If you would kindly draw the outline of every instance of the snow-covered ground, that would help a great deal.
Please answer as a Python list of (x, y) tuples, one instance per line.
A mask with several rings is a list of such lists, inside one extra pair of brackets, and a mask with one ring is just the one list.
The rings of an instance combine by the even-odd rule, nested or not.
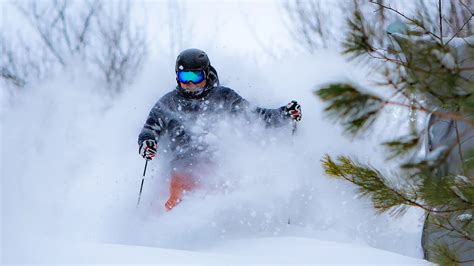
[(305, 238), (273, 238), (246, 239), (224, 242), (215, 247), (204, 250), (192, 251), (152, 247), (111, 244), (60, 243), (56, 242), (31, 242), (21, 248), (22, 250), (30, 249), (29, 256), (19, 255), (16, 259), (17, 263), (27, 264), (36, 263), (49, 264), (66, 263), (96, 264), (100, 263), (127, 264), (131, 265), (156, 263), (165, 264), (190, 264), (203, 265), (216, 264), (220, 265), (239, 264), (244, 265), (267, 264), (329, 264), (362, 265), (373, 264), (378, 265), (382, 264), (407, 265), (432, 265), (425, 261), (404, 256), (394, 253), (367, 247)]
[[(140, 207), (135, 208), (145, 160), (138, 156), (137, 136), (151, 107), (165, 93), (175, 87), (174, 56), (160, 54), (162, 47), (152, 49), (153, 61), (148, 61), (136, 83), (113, 101), (103, 94), (79, 62), (44, 83), (28, 87), (12, 96), (0, 88), (1, 246), (1, 264), (20, 263), (127, 263), (131, 264), (144, 263), (246, 264), (271, 263), (413, 264), (424, 265), (420, 244), (422, 213), (411, 209), (404, 217), (394, 218), (387, 215), (376, 215), (369, 201), (357, 197), (353, 185), (325, 177), (319, 163), (324, 154), (349, 154), (389, 172), (377, 143), (400, 130), (400, 125), (389, 119), (382, 121), (371, 135), (362, 139), (352, 139), (341, 134), (342, 129), (322, 116), (323, 106), (313, 94), (314, 86), (333, 81), (351, 80), (367, 85), (367, 70), (361, 65), (349, 65), (335, 51), (321, 51), (312, 55), (290, 53), (291, 49), (279, 50), (275, 59), (247, 42), (242, 28), (237, 35), (230, 30), (215, 39), (192, 42), (187, 37), (184, 43), (206, 50), (218, 72), (222, 84), (231, 87), (253, 103), (263, 107), (276, 108), (295, 98), (303, 105), (303, 120), (298, 126), (296, 136), (291, 136), (291, 128), (265, 129), (258, 125), (243, 126), (237, 121), (222, 121), (208, 139), (219, 149), (215, 172), (208, 179), (223, 185), (221, 189), (203, 190), (187, 195), (183, 202), (171, 212), (164, 212), (163, 205), (168, 195), (167, 155), (159, 148), (159, 157), (149, 163)], [(238, 17), (234, 10), (247, 5), (247, 22), (266, 20), (254, 13), (272, 10), (265, 5), (237, 4), (237, 8), (227, 6), (218, 13), (221, 20), (232, 21)], [(259, 23), (269, 35), (260, 35), (260, 41), (277, 45), (273, 29), (281, 33), (285, 28), (268, 21)], [(245, 51), (239, 54), (239, 42), (245, 43)], [(217, 21), (209, 31), (218, 30)]]
[[(297, 98), (302, 104), (304, 117), (295, 136), (291, 137), (291, 129), (265, 130), (257, 125), (243, 127), (224, 120), (211, 139), (219, 149), (218, 168), (212, 179), (227, 185), (226, 189), (204, 190), (188, 195), (179, 207), (168, 213), (162, 211), (168, 188), (167, 159), (165, 152), (149, 164), (140, 208), (135, 208), (144, 162), (138, 155), (136, 138), (150, 108), (159, 97), (174, 87), (173, 62), (150, 63), (145, 69), (139, 82), (113, 102), (105, 101), (79, 67), (65, 71), (52, 80), (17, 95), (15, 102), (2, 116), (2, 239), (3, 263), (62, 262), (132, 263), (141, 262), (167, 263), (192, 262), (205, 264), (220, 261), (231, 263), (330, 263), (406, 263), (423, 264), (420, 245), (421, 214), (414, 209), (402, 218), (375, 215), (368, 201), (356, 198), (352, 185), (323, 176), (319, 161), (324, 153), (357, 155), (360, 159), (377, 165), (383, 162), (374, 142), (381, 133), (364, 140), (349, 139), (340, 135), (341, 129), (322, 117), (322, 104), (312, 95), (313, 85), (340, 79), (361, 80), (363, 76), (334, 52), (324, 51), (319, 54), (294, 57), (272, 63), (272, 75), (267, 74), (268, 66), (257, 66), (226, 54), (209, 53), (220, 74), (222, 83), (233, 88), (252, 102), (267, 107), (277, 107)], [(295, 65), (308, 70), (295, 73)]]

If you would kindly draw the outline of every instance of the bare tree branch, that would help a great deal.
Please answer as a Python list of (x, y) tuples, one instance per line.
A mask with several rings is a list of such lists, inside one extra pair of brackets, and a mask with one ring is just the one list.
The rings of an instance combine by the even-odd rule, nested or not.
[(115, 93), (121, 92), (122, 88), (131, 82), (142, 64), (146, 51), (146, 40), (144, 31), (133, 23), (130, 18), (132, 5), (130, 1), (101, 2), (100, 0), (87, 0), (87, 2), (79, 2), (67, 0), (46, 0), (39, 2), (31, 0), (14, 4), (27, 20), (37, 34), (38, 38), (29, 36), (28, 42), (34, 46), (35, 50), (29, 49), (29, 45), (21, 42), (20, 37), (13, 36), (20, 46), (15, 49), (10, 49), (4, 39), (0, 39), (2, 48), (1, 77), (17, 87), (23, 86), (31, 80), (36, 80), (46, 77), (50, 73), (69, 64), (70, 58), (79, 57), (83, 60), (87, 70), (97, 71), (107, 86), (101, 86)]
[(446, 45), (450, 43), (464, 28), (472, 19), (474, 15), (471, 15), (459, 29), (456, 33), (454, 33), (450, 39), (446, 42)]
[(429, 30), (422, 24), (418, 21), (413, 18), (408, 17), (408, 16), (394, 8), (393, 8), (389, 5), (381, 4), (383, 3), (375, 2), (374, 0), (370, 0), (371, 3), (378, 5), (381, 7), (391, 11), (397, 14), (405, 19), (410, 22), (424, 30), (425, 32), (433, 37), (439, 41), (441, 41), (441, 37)]
[(440, 41), (443, 46), (443, 24), (442, 7), (442, 0), (438, 0), (438, 4), (439, 20), (440, 36)]

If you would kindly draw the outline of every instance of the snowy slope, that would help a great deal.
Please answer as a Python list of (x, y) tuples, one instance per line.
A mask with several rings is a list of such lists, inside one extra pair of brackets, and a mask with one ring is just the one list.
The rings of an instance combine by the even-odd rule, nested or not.
[[(303, 238), (259, 238), (230, 241), (206, 250), (192, 251), (139, 246), (133, 246), (110, 244), (61, 243), (55, 242), (30, 243), (23, 247), (23, 254), (15, 254), (19, 257), (12, 256), (10, 252), (4, 262), (7, 264), (11, 262), (20, 263), (40, 263), (44, 264), (59, 263), (79, 263), (96, 264), (100, 263), (117, 264), (149, 264), (153, 263), (168, 264), (194, 264), (198, 265), (221, 264), (314, 264), (356, 264), (365, 265), (369, 264), (432, 265), (428, 262), (377, 249), (361, 246)], [(31, 255), (25, 257), (25, 253)]]
[[(303, 107), (303, 118), (295, 137), (291, 137), (291, 127), (280, 130), (266, 130), (259, 125), (243, 126), (237, 121), (223, 121), (209, 140), (219, 148), (218, 172), (209, 179), (226, 185), (226, 190), (200, 191), (189, 195), (178, 208), (169, 213), (162, 212), (168, 191), (167, 157), (163, 151), (149, 164), (140, 208), (135, 208), (144, 162), (138, 155), (136, 139), (147, 113), (155, 101), (175, 85), (172, 62), (148, 63), (138, 83), (113, 101), (102, 95), (79, 65), (46, 82), (18, 94), (12, 104), (0, 118), (2, 127), (1, 148), (2, 250), (5, 262), (48, 262), (58, 260), (73, 263), (95, 258), (94, 263), (119, 262), (135, 263), (143, 259), (156, 263), (187, 262), (206, 263), (225, 261), (231, 263), (298, 262), (307, 263), (346, 262), (367, 263), (423, 263), (419, 260), (406, 257), (421, 258), (420, 238), (422, 219), (421, 212), (412, 209), (403, 219), (376, 215), (367, 200), (358, 199), (351, 185), (324, 177), (319, 162), (324, 153), (357, 155), (361, 160), (377, 165), (383, 164), (383, 157), (375, 147), (380, 131), (369, 139), (353, 140), (340, 135), (341, 129), (321, 116), (322, 107), (312, 93), (313, 85), (343, 79), (363, 80), (363, 75), (331, 51), (313, 55), (293, 56), (258, 66), (237, 56), (214, 52), (210, 47), (209, 52), (223, 84), (233, 88), (253, 103), (266, 107), (279, 107), (291, 99), (298, 99)], [(301, 256), (287, 258), (282, 249)], [(273, 75), (263, 74), (271, 66)], [(309, 71), (295, 71), (295, 66)], [(74, 244), (83, 242), (109, 244)], [(51, 243), (43, 239), (58, 239)], [(63, 253), (55, 253), (58, 247)], [(292, 78), (275, 79), (284, 76)]]

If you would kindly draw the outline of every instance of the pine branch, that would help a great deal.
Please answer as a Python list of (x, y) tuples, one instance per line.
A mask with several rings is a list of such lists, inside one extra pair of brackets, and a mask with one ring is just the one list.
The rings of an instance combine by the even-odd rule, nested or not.
[(417, 102), (414, 106), (403, 103), (391, 101), (385, 101), (381, 98), (372, 94), (364, 93), (349, 84), (341, 83), (331, 84), (316, 91), (315, 94), (323, 101), (328, 103), (324, 111), (337, 120), (341, 120), (346, 131), (352, 134), (355, 134), (371, 125), (375, 120), (381, 109), (388, 105), (399, 106), (409, 108), (415, 110), (433, 114), (441, 118), (450, 119), (463, 122), (468, 124), (474, 126), (474, 121), (463, 115), (457, 112), (444, 112), (434, 111), (423, 106)]
[[(381, 1), (369, 1), (379, 6), (381, 10), (388, 10), (402, 17), (423, 30), (424, 32), (390, 35), (395, 52), (388, 54), (383, 49), (374, 49), (374, 30), (364, 17), (357, 3), (355, 11), (348, 20), (349, 32), (344, 43), (345, 52), (355, 57), (365, 54), (384, 63), (383, 73), (388, 81), (377, 85), (383, 87), (393, 89), (395, 93), (386, 99), (365, 92), (349, 84), (338, 83), (326, 86), (314, 93), (326, 104), (325, 112), (341, 121), (346, 130), (354, 134), (372, 125), (380, 111), (387, 106), (396, 106), (430, 114), (440, 120), (456, 125), (454, 139), (449, 139), (448, 133), (438, 132), (432, 145), (433, 149), (425, 156), (405, 156), (419, 146), (423, 134), (436, 132), (429, 125), (419, 130), (417, 125), (411, 134), (383, 143), (389, 149), (390, 158), (401, 157), (408, 158), (407, 163), (399, 165), (407, 175), (403, 178), (397, 178), (403, 182), (395, 185), (377, 169), (352, 161), (349, 157), (339, 156), (335, 161), (327, 154), (321, 161), (327, 175), (348, 181), (357, 186), (360, 195), (371, 199), (374, 207), (379, 213), (390, 211), (401, 213), (409, 206), (416, 206), (437, 217), (436, 227), (446, 237), (455, 237), (454, 242), (449, 242), (450, 246), (440, 244), (433, 248), (437, 258), (427, 258), (443, 264), (465, 263), (463, 252), (471, 252), (456, 249), (466, 242), (474, 240), (474, 223), (472, 219), (474, 208), (474, 150), (466, 152), (466, 148), (472, 145), (471, 137), (474, 127), (474, 91), (468, 65), (469, 55), (474, 50), (472, 45), (464, 45), (468, 50), (461, 53), (449, 45), (455, 36), (470, 24), (474, 14), (463, 15), (467, 20), (456, 21), (456, 28), (451, 29), (441, 7), (442, 0), (438, 0), (437, 13), (428, 7), (412, 19)], [(456, 33), (443, 44), (443, 30), (447, 34)], [(413, 99), (412, 94), (419, 95), (422, 100)], [(409, 101), (396, 99), (400, 94)], [(442, 108), (435, 110), (431, 104)], [(439, 29), (440, 35), (434, 34)], [(458, 122), (463, 125), (458, 129)], [(453, 157), (460, 158), (460, 163)], [(444, 29), (443, 23), (448, 26)]]
[[(412, 188), (408, 190), (399, 190), (392, 184), (377, 170), (371, 167), (357, 163), (344, 156), (337, 156), (338, 164), (330, 156), (326, 154), (324, 158), (321, 162), (326, 174), (330, 176), (344, 179), (358, 186), (360, 195), (371, 198), (375, 208), (380, 212), (385, 212), (393, 209), (395, 214), (403, 210), (407, 206), (412, 206), (420, 208), (428, 212), (443, 214), (448, 214), (474, 208), (471, 203), (460, 203), (459, 197), (446, 185), (441, 188), (436, 187), (436, 183), (430, 178), (431, 183), (426, 182), (420, 187)], [(453, 202), (457, 200), (459, 204), (459, 208), (441, 208), (439, 203), (443, 200), (446, 201), (445, 195), (449, 196)], [(427, 204), (423, 204), (418, 201), (419, 198), (425, 200)]]
[[(431, 175), (425, 175), (422, 179), (422, 184), (419, 190), (419, 195), (425, 202), (425, 204), (431, 206), (432, 209), (449, 211), (453, 212), (474, 209), (474, 198), (472, 197), (473, 193), (469, 191), (474, 190), (474, 186), (459, 180), (461, 176), (453, 176), (451, 175), (443, 177), (439, 177)], [(448, 208), (445, 207), (449, 204)]]
[(433, 253), (433, 262), (437, 263), (440, 265), (451, 265), (456, 266), (460, 265), (459, 259), (455, 251), (449, 247), (450, 246), (444, 243), (442, 244), (437, 244), (430, 247), (429, 246), (429, 250)]
[(329, 155), (325, 155), (324, 159), (321, 162), (326, 174), (333, 177), (344, 179), (354, 184), (358, 187), (360, 195), (367, 197), (371, 199), (375, 209), (381, 213), (391, 210), (395, 213), (399, 213), (403, 212), (406, 206), (415, 206), (422, 207), (421, 204), (417, 203), (414, 197), (415, 193), (411, 191), (401, 191), (397, 189), (377, 170), (371, 167), (356, 163), (347, 157), (342, 156), (338, 156), (337, 159), (339, 163), (335, 163)]
[(332, 84), (322, 88), (315, 92), (315, 93), (320, 99), (328, 104), (324, 111), (327, 112), (338, 120), (342, 120), (342, 123), (348, 133), (355, 134), (361, 130), (366, 128), (373, 123), (378, 113), (383, 105), (383, 100), (376, 96), (369, 94), (363, 93), (349, 84), (338, 83), (340, 84)]
[(391, 141), (383, 142), (382, 145), (386, 146), (389, 150), (390, 156), (389, 154), (389, 159), (392, 159), (406, 154), (418, 146), (420, 140), (420, 136), (418, 135), (408, 135)]
[(364, 22), (363, 15), (358, 5), (356, 3), (352, 17), (347, 18), (347, 24), (349, 29), (349, 33), (345, 40), (341, 43), (344, 48), (343, 54), (352, 54), (357, 57), (365, 53), (371, 52), (376, 50), (372, 46), (373, 41), (372, 38), (373, 34), (368, 27)]

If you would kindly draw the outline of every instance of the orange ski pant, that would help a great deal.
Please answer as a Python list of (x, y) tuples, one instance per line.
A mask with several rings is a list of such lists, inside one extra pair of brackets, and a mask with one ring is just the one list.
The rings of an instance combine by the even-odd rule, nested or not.
[(193, 176), (188, 173), (181, 173), (173, 172), (171, 178), (170, 187), (169, 191), (170, 195), (169, 198), (165, 204), (165, 207), (167, 211), (171, 210), (180, 203), (185, 193), (192, 191), (198, 187), (198, 184)]

